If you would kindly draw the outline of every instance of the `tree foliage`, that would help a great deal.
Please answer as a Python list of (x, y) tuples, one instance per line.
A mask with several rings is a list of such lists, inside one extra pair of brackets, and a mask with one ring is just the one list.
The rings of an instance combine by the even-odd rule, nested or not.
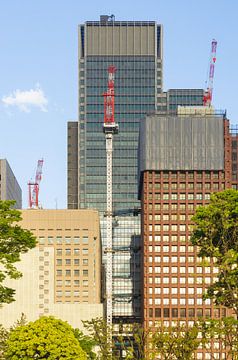
[(107, 335), (112, 333), (112, 329), (107, 324), (105, 320), (101, 318), (96, 318), (89, 321), (83, 321), (84, 326), (87, 331), (97, 346), (98, 348), (98, 358), (101, 360), (105, 360), (112, 359), (112, 348), (110, 338), (111, 337)]
[(214, 299), (216, 304), (225, 306), (233, 309), (238, 316), (238, 191), (231, 189), (218, 193), (212, 194), (210, 204), (206, 206), (198, 207), (195, 214), (192, 219), (195, 225), (191, 240), (193, 244), (199, 246), (199, 256), (214, 258), (216, 259), (216, 265), (219, 269), (218, 280), (211, 285), (208, 289), (206, 297)]
[(22, 326), (17, 326), (15, 329), (11, 330), (8, 338), (6, 344), (5, 356), (6, 360), (31, 359), (40, 359), (59, 360), (63, 359), (68, 360), (86, 360), (87, 358), (85, 353), (80, 346), (78, 340), (75, 338), (73, 328), (67, 323), (52, 317), (41, 317), (40, 319)]
[(74, 334), (80, 345), (82, 349), (87, 355), (87, 359), (94, 360), (92, 359), (96, 359), (96, 355), (94, 351), (93, 350), (96, 345), (96, 344), (92, 337), (88, 336), (83, 334), (83, 332), (76, 328), (75, 330), (74, 328)]
[(15, 202), (10, 200), (8, 201), (0, 201), (0, 262), (1, 266), (0, 275), (0, 303), (9, 303), (14, 301), (14, 296), (15, 290), (8, 287), (3, 284), (4, 280), (8, 277), (12, 279), (17, 279), (21, 277), (21, 273), (20, 273), (13, 264), (20, 261), (20, 255), (27, 252), (31, 248), (35, 247), (36, 243), (36, 239), (30, 231), (22, 229), (18, 224), (19, 221), (21, 221), (21, 212), (18, 210), (12, 208)]
[[(152, 337), (152, 345), (154, 350), (154, 354), (163, 360), (189, 360), (194, 358), (194, 353), (198, 348), (201, 343), (201, 339), (198, 337), (199, 331), (199, 327), (196, 323), (193, 327), (178, 326), (165, 328), (165, 327), (158, 328)], [(150, 358), (153, 359), (153, 357)]]

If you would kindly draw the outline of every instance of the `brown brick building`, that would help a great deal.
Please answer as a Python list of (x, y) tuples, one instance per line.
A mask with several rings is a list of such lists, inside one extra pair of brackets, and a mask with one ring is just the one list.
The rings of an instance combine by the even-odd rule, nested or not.
[[(212, 283), (217, 274), (218, 270), (211, 259), (207, 259), (205, 266), (200, 258), (197, 258), (196, 248), (190, 244), (191, 224), (191, 218), (197, 206), (208, 204), (211, 193), (228, 188), (237, 186), (237, 178), (235, 178), (234, 164), (237, 159), (237, 134), (231, 134), (229, 127), (229, 122), (224, 115), (198, 115), (177, 116), (159, 115), (147, 117), (141, 126), (139, 154), (139, 165), (140, 177), (139, 196), (141, 200), (142, 212), (143, 272), (143, 319), (145, 328), (154, 327), (158, 324), (169, 326), (179, 324), (185, 324), (192, 325), (197, 318), (204, 317), (218, 318), (227, 315), (227, 308), (216, 308), (209, 300), (203, 301), (202, 296), (206, 287)], [(219, 343), (214, 342), (213, 357), (219, 359), (224, 356), (219, 349)], [(196, 354), (198, 359), (210, 359), (212, 355), (201, 351)]]

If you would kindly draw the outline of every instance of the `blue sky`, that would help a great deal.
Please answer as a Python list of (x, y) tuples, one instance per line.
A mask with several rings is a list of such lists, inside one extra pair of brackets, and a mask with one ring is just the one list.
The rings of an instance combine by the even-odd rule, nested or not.
[(153, 20), (164, 25), (164, 89), (173, 88), (204, 88), (206, 79), (211, 41), (214, 37), (218, 42), (214, 86), (214, 106), (219, 109), (227, 109), (228, 116), (233, 123), (238, 123), (238, 104), (237, 91), (238, 77), (237, 64), (238, 52), (237, 29), (238, 0), (166, 0), (128, 1), (40, 0), (1, 0), (0, 6), (0, 158), (7, 158), (23, 190), (23, 207), (27, 207), (27, 181), (34, 177), (37, 160), (44, 157), (43, 177), (40, 192), (40, 199), (44, 208), (63, 208), (67, 206), (66, 195), (67, 189), (66, 157), (67, 121), (77, 119), (77, 30), (78, 24), (90, 20), (98, 20), (101, 14), (115, 14), (117, 20)]

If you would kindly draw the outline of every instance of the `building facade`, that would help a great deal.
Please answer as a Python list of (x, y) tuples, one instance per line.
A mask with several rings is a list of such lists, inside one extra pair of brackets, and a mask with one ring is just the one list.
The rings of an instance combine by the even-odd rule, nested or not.
[(7, 160), (5, 159), (0, 159), (0, 200), (15, 200), (16, 202), (15, 207), (19, 209), (23, 208), (22, 207), (22, 191), (12, 170)]
[[(129, 209), (138, 206), (137, 193), (137, 152), (139, 128), (140, 121), (146, 113), (156, 111), (157, 97), (162, 91), (162, 27), (154, 22), (134, 21), (115, 21), (114, 17), (101, 16), (100, 21), (89, 21), (79, 26), (79, 120), (76, 126), (72, 121), (68, 125), (68, 208), (85, 208), (92, 207), (105, 212), (106, 204), (106, 166), (105, 137), (102, 130), (104, 109), (102, 95), (107, 88), (108, 66), (113, 64), (117, 69), (115, 77), (115, 118), (119, 126), (119, 135), (114, 137), (113, 167), (117, 169), (113, 177), (113, 210)], [(74, 153), (78, 153), (78, 159), (74, 158)], [(77, 185), (74, 179), (78, 180)], [(78, 166), (75, 166), (77, 160)]]
[[(178, 324), (187, 324), (192, 326), (198, 318), (219, 318), (228, 315), (226, 308), (214, 306), (209, 298), (205, 302), (202, 297), (206, 289), (217, 276), (218, 270), (213, 260), (207, 259), (206, 265), (202, 264), (202, 259), (197, 257), (197, 249), (190, 243), (191, 227), (191, 218), (197, 206), (208, 204), (212, 192), (221, 191), (234, 185), (232, 177), (232, 135), (229, 126), (229, 121), (224, 116), (213, 114), (208, 115), (162, 116), (148, 117), (141, 127), (139, 164), (140, 174), (140, 182), (139, 195), (141, 199), (142, 215), (143, 267), (143, 321), (146, 328), (155, 327), (159, 324), (170, 326)], [(210, 354), (198, 349), (197, 359), (224, 358), (225, 354), (220, 355), (219, 342), (214, 342)]]
[(22, 210), (22, 218), (21, 226), (26, 229), (31, 230), (37, 238), (38, 242), (37, 247), (24, 254), (18, 267), (24, 276), (18, 280), (8, 280), (7, 284), (12, 288), (16, 289), (15, 302), (10, 304), (5, 304), (0, 310), (0, 321), (4, 326), (9, 327), (24, 313), (29, 321), (34, 320), (43, 315), (52, 315), (67, 321), (74, 327), (83, 328), (81, 321), (103, 316), (103, 308), (101, 296), (101, 247), (99, 217), (98, 212), (94, 210), (37, 210)]

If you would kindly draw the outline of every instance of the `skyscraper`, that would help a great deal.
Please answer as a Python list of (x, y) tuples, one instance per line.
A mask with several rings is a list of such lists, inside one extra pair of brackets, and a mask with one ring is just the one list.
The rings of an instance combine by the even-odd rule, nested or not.
[[(157, 115), (148, 117), (141, 125), (140, 150), (140, 193), (142, 212), (142, 230), (144, 279), (143, 283), (143, 320), (146, 328), (156, 327), (159, 322), (166, 327), (177, 324), (186, 324), (192, 326), (198, 318), (220, 318), (228, 315), (228, 309), (213, 305), (210, 299), (203, 301), (203, 295), (207, 286), (211, 284), (217, 276), (218, 270), (213, 259), (208, 259), (207, 263), (202, 263), (202, 259), (197, 257), (197, 249), (190, 243), (191, 227), (191, 218), (197, 206), (209, 204), (210, 193), (237, 186), (237, 181), (234, 177), (234, 167), (237, 157), (237, 129), (230, 132), (229, 123), (224, 114), (216, 113), (206, 115), (206, 108), (203, 115)], [(221, 358), (219, 350), (219, 341), (212, 343), (211, 351), (214, 358), (219, 359), (225, 357), (224, 350)], [(197, 359), (208, 359), (213, 358), (200, 348), (197, 354)]]
[(116, 66), (117, 71), (115, 75), (115, 117), (120, 129), (120, 134), (115, 136), (114, 145), (113, 165), (115, 170), (113, 176), (113, 205), (114, 211), (138, 206), (137, 193), (137, 153), (139, 126), (140, 121), (147, 113), (156, 111), (158, 94), (162, 91), (162, 27), (155, 22), (147, 21), (116, 21), (114, 16), (101, 16), (99, 21), (88, 21), (84, 24), (79, 26), (79, 119), (78, 123), (70, 122), (68, 126), (68, 208), (77, 208), (92, 207), (105, 212), (106, 196), (106, 172), (105, 139), (102, 131), (103, 117), (103, 99), (102, 95), (107, 85), (107, 69), (110, 64)]

